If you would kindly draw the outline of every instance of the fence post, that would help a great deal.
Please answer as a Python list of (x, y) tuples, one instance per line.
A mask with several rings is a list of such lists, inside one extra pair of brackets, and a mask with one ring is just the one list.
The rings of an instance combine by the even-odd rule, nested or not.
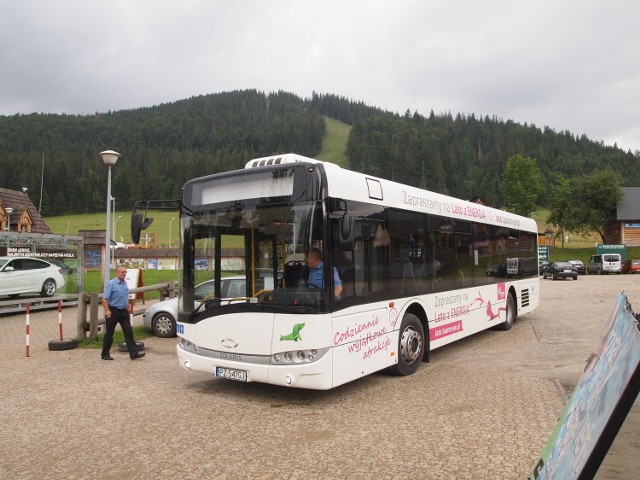
[(87, 295), (83, 292), (81, 292), (78, 297), (77, 327), (76, 335), (78, 340), (86, 338), (86, 332), (87, 310)]
[(90, 293), (89, 309), (90, 323), (89, 334), (89, 338), (95, 339), (97, 335), (98, 321), (98, 293)]

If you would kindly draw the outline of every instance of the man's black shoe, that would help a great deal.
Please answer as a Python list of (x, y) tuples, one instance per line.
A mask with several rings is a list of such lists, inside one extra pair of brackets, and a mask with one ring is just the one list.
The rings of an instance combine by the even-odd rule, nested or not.
[(137, 352), (129, 358), (131, 358), (131, 360), (133, 360), (144, 357), (145, 355), (145, 353), (144, 352), (140, 353), (141, 352)]
[(113, 356), (112, 358), (109, 354), (105, 355), (102, 355), (101, 359), (102, 358), (104, 360), (113, 360)]

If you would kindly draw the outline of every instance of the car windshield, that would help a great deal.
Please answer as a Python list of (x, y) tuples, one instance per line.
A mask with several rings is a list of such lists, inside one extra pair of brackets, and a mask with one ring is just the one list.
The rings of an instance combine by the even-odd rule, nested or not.
[(619, 261), (619, 257), (616, 255), (604, 255), (603, 260), (609, 262), (614, 262)]
[(555, 265), (558, 268), (571, 268), (573, 267), (571, 263), (567, 262), (556, 262)]

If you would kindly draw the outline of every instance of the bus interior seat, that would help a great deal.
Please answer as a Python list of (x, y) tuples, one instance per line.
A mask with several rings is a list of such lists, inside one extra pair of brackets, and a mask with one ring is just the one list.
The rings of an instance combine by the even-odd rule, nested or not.
[(308, 275), (308, 270), (307, 266), (304, 262), (298, 261), (290, 261), (285, 264), (284, 273), (284, 286), (288, 288), (294, 288), (298, 286), (301, 281), (305, 281)]

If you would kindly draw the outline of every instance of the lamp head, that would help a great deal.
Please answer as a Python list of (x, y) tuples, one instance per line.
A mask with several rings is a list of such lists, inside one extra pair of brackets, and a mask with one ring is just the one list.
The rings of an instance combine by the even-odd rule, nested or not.
[(107, 150), (100, 152), (100, 156), (102, 160), (105, 165), (110, 166), (115, 165), (118, 159), (121, 155), (118, 153), (112, 150)]

